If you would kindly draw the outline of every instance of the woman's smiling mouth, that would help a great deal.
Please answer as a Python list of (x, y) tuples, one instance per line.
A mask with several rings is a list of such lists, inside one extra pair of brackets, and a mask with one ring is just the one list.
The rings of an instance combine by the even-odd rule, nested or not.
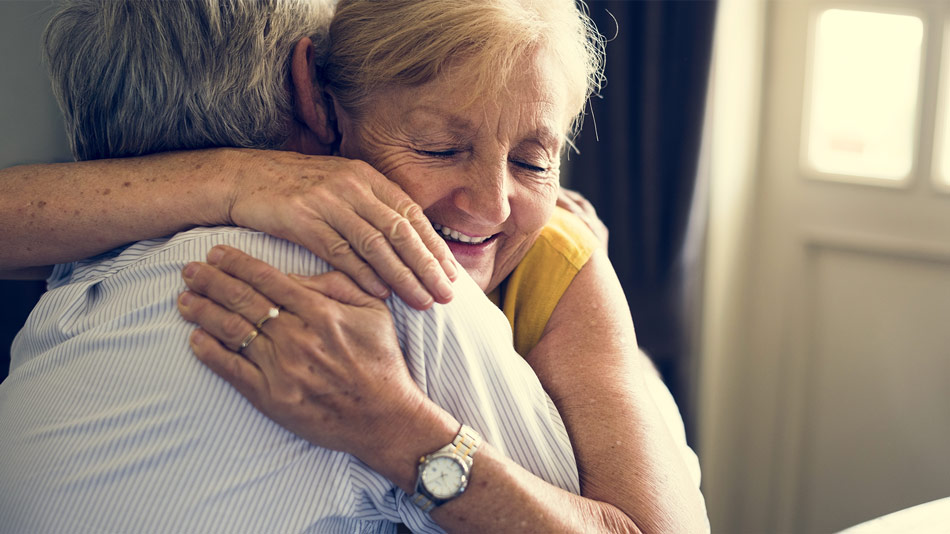
[(491, 239), (495, 235), (480, 237), (472, 237), (453, 229), (438, 223), (432, 223), (433, 227), (442, 238), (450, 242), (455, 242), (472, 245), (476, 245), (481, 244)]

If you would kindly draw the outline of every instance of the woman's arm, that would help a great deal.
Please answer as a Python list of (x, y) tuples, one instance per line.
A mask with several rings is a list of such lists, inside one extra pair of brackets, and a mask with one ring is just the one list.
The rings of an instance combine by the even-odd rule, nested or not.
[(137, 158), (20, 166), (0, 170), (0, 224), (5, 230), (0, 236), (0, 270), (4, 275), (30, 267), (49, 265), (85, 258), (137, 240), (167, 235), (190, 227), (222, 221), (226, 213), (216, 207), (228, 192), (224, 180), (216, 176), (197, 182), (195, 168), (216, 159), (213, 151), (190, 155), (171, 153)]
[[(532, 475), (488, 445), (478, 449), (467, 492), (432, 512), (432, 517), (449, 532), (703, 532), (708, 529), (701, 498), (642, 384), (633, 331), (619, 287), (603, 255), (583, 268), (564, 297), (542, 342), (530, 356), (541, 379), (559, 407), (572, 438), (581, 471), (583, 497), (561, 490)], [(214, 262), (217, 267), (253, 284), (253, 288), (207, 264), (185, 277), (190, 289), (225, 305), (227, 309), (191, 292), (181, 311), (185, 318), (199, 323), (208, 335), (192, 340), (197, 356), (251, 400), (262, 412), (315, 444), (351, 452), (407, 492), (413, 492), (418, 458), (451, 441), (461, 423), (423, 396), (407, 374), (399, 352), (369, 345), (388, 335), (366, 317), (347, 316), (349, 309), (327, 296), (334, 286), (308, 279), (300, 282), (321, 297), (309, 296), (285, 282), (283, 275), (238, 251), (228, 249)], [(304, 327), (270, 332), (261, 344), (254, 340), (243, 358), (234, 351), (259, 314), (274, 302), (292, 308)], [(366, 333), (353, 332), (356, 325), (370, 330)], [(334, 333), (328, 342), (324, 332)]]
[(452, 298), (448, 278), (454, 279), (458, 269), (449, 251), (417, 206), (399, 188), (362, 161), (273, 150), (215, 149), (198, 151), (166, 153), (134, 158), (13, 167), (0, 171), (0, 245), (0, 277), (44, 276), (44, 271), (27, 268), (71, 261), (95, 255), (126, 243), (172, 234), (195, 226), (236, 225), (255, 229), (299, 243), (352, 277), (368, 291), (379, 296), (388, 296), (387, 284), (409, 304), (420, 309)]
[(629, 518), (644, 532), (701, 532), (709, 530), (703, 498), (645, 383), (645, 372), (635, 337), (632, 320), (621, 286), (603, 250), (597, 250), (571, 283), (552, 314), (541, 340), (526, 358), (558, 407), (570, 434), (580, 470), (582, 493), (585, 497), (614, 505), (601, 509), (620, 523)]
[[(486, 482), (481, 489), (469, 492), (432, 513), (432, 517), (450, 532), (510, 531), (515, 517), (533, 526), (525, 531), (550, 532), (614, 532), (679, 533), (709, 532), (704, 500), (648, 390), (631, 320), (621, 286), (603, 250), (598, 250), (580, 271), (558, 303), (541, 340), (526, 358), (557, 406), (570, 435), (581, 475), (581, 498), (545, 484), (522, 469), (513, 468), (509, 460), (488, 454), (473, 471), (473, 485), (480, 474)], [(485, 523), (474, 527), (470, 521), (477, 513)]]

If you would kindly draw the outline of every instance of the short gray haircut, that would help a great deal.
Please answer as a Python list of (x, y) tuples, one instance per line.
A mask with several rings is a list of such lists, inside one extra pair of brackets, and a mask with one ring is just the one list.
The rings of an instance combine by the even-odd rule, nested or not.
[(51, 20), (44, 34), (45, 55), (55, 94), (62, 109), (73, 154), (79, 160), (129, 156), (172, 150), (227, 146), (251, 148), (279, 148), (288, 139), (293, 118), (293, 104), (290, 92), (289, 60), (295, 42), (309, 36), (320, 47), (324, 46), (334, 0), (67, 0)]

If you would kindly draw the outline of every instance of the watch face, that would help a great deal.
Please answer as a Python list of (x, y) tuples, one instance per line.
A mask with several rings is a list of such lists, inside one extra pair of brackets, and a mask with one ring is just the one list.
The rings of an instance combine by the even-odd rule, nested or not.
[(463, 485), (465, 473), (460, 461), (448, 456), (440, 456), (429, 460), (422, 471), (421, 478), (426, 490), (436, 498), (445, 499), (455, 496)]

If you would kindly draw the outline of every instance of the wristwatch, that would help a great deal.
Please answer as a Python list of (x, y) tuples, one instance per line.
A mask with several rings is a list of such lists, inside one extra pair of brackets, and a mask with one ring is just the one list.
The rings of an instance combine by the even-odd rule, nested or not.
[(461, 429), (452, 442), (434, 452), (420, 458), (414, 496), (411, 497), (412, 502), (427, 512), (461, 495), (467, 487), (474, 454), (481, 442), (481, 437), (475, 430), (466, 425), (462, 425)]

